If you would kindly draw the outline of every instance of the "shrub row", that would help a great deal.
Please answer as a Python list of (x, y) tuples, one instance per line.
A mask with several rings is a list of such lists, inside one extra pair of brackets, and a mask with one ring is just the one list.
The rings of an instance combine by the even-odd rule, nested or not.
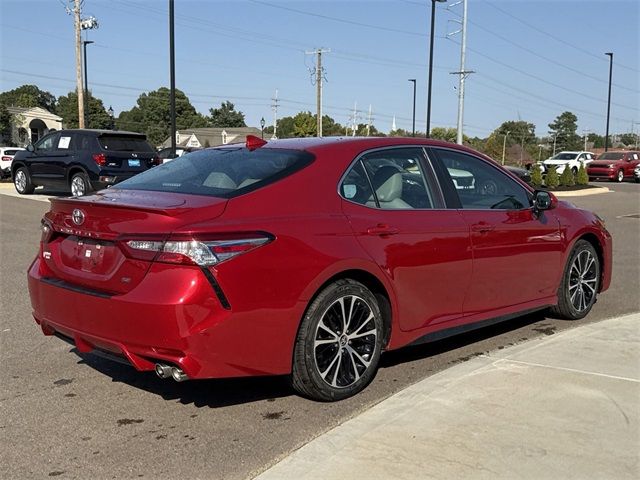
[(540, 165), (534, 164), (531, 169), (531, 183), (537, 187), (545, 186), (548, 188), (555, 188), (561, 186), (588, 185), (588, 177), (585, 166), (582, 163), (576, 175), (570, 168), (565, 168), (560, 176), (558, 174), (556, 169), (553, 165), (549, 167), (545, 177), (543, 177)]

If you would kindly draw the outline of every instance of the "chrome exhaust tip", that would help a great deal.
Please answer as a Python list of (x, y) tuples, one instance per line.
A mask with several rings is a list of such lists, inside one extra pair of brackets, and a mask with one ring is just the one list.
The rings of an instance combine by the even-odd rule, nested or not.
[(171, 375), (176, 382), (181, 382), (189, 379), (188, 378), (188, 377), (181, 369), (177, 367), (172, 367), (171, 370)]
[(171, 377), (172, 375), (172, 367), (168, 365), (164, 364), (157, 363), (156, 365), (155, 363), (155, 372), (159, 378), (165, 379)]

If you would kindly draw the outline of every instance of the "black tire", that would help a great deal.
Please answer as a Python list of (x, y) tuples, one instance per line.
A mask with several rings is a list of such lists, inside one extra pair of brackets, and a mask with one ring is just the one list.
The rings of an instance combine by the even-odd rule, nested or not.
[(88, 194), (93, 191), (90, 181), (87, 175), (83, 172), (78, 172), (73, 175), (70, 181), (70, 186), (71, 192), (73, 196), (83, 196)]
[(616, 180), (619, 184), (620, 183), (624, 181), (624, 171), (621, 169), (617, 172), (616, 176)]
[(595, 249), (592, 244), (585, 240), (579, 240), (574, 246), (568, 259), (558, 292), (558, 304), (551, 309), (552, 313), (558, 317), (571, 320), (581, 319), (587, 315), (597, 300), (597, 295), (600, 285), (601, 266), (599, 258)]
[[(342, 279), (331, 284), (321, 291), (309, 306), (303, 318), (295, 341), (291, 382), (294, 389), (303, 396), (320, 401), (336, 401), (351, 397), (365, 388), (375, 376), (383, 346), (384, 324), (379, 304), (374, 295), (362, 284), (350, 279)], [(343, 331), (346, 319), (346, 331)]]
[(24, 195), (34, 193), (35, 187), (32, 183), (28, 169), (25, 167), (20, 167), (15, 171), (13, 178), (14, 187), (18, 193)]

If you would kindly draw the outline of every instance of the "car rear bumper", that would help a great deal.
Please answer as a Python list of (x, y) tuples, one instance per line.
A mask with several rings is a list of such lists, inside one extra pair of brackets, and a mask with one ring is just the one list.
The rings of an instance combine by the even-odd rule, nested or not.
[(256, 312), (239, 313), (223, 307), (207, 278), (198, 267), (177, 268), (171, 265), (153, 264), (144, 279), (128, 293), (112, 295), (91, 291), (46, 277), (46, 269), (38, 256), (28, 271), (28, 283), (34, 318), (46, 335), (58, 335), (73, 340), (79, 352), (103, 352), (124, 359), (140, 371), (152, 370), (157, 362), (179, 366), (192, 379), (234, 377), (252, 375), (284, 374), (290, 372), (291, 352), (276, 342), (269, 342), (261, 328), (256, 325)]

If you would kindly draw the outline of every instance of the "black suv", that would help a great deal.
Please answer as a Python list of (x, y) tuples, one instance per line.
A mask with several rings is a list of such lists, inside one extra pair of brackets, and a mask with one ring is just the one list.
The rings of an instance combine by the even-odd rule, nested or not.
[(143, 134), (122, 131), (77, 129), (56, 131), (45, 136), (33, 145), (28, 145), (27, 150), (17, 152), (11, 164), (11, 171), (15, 188), (19, 194), (31, 194), (36, 186), (45, 186), (53, 189), (68, 190), (75, 196), (82, 196), (94, 190), (102, 189), (131, 177), (161, 163), (154, 149)]

